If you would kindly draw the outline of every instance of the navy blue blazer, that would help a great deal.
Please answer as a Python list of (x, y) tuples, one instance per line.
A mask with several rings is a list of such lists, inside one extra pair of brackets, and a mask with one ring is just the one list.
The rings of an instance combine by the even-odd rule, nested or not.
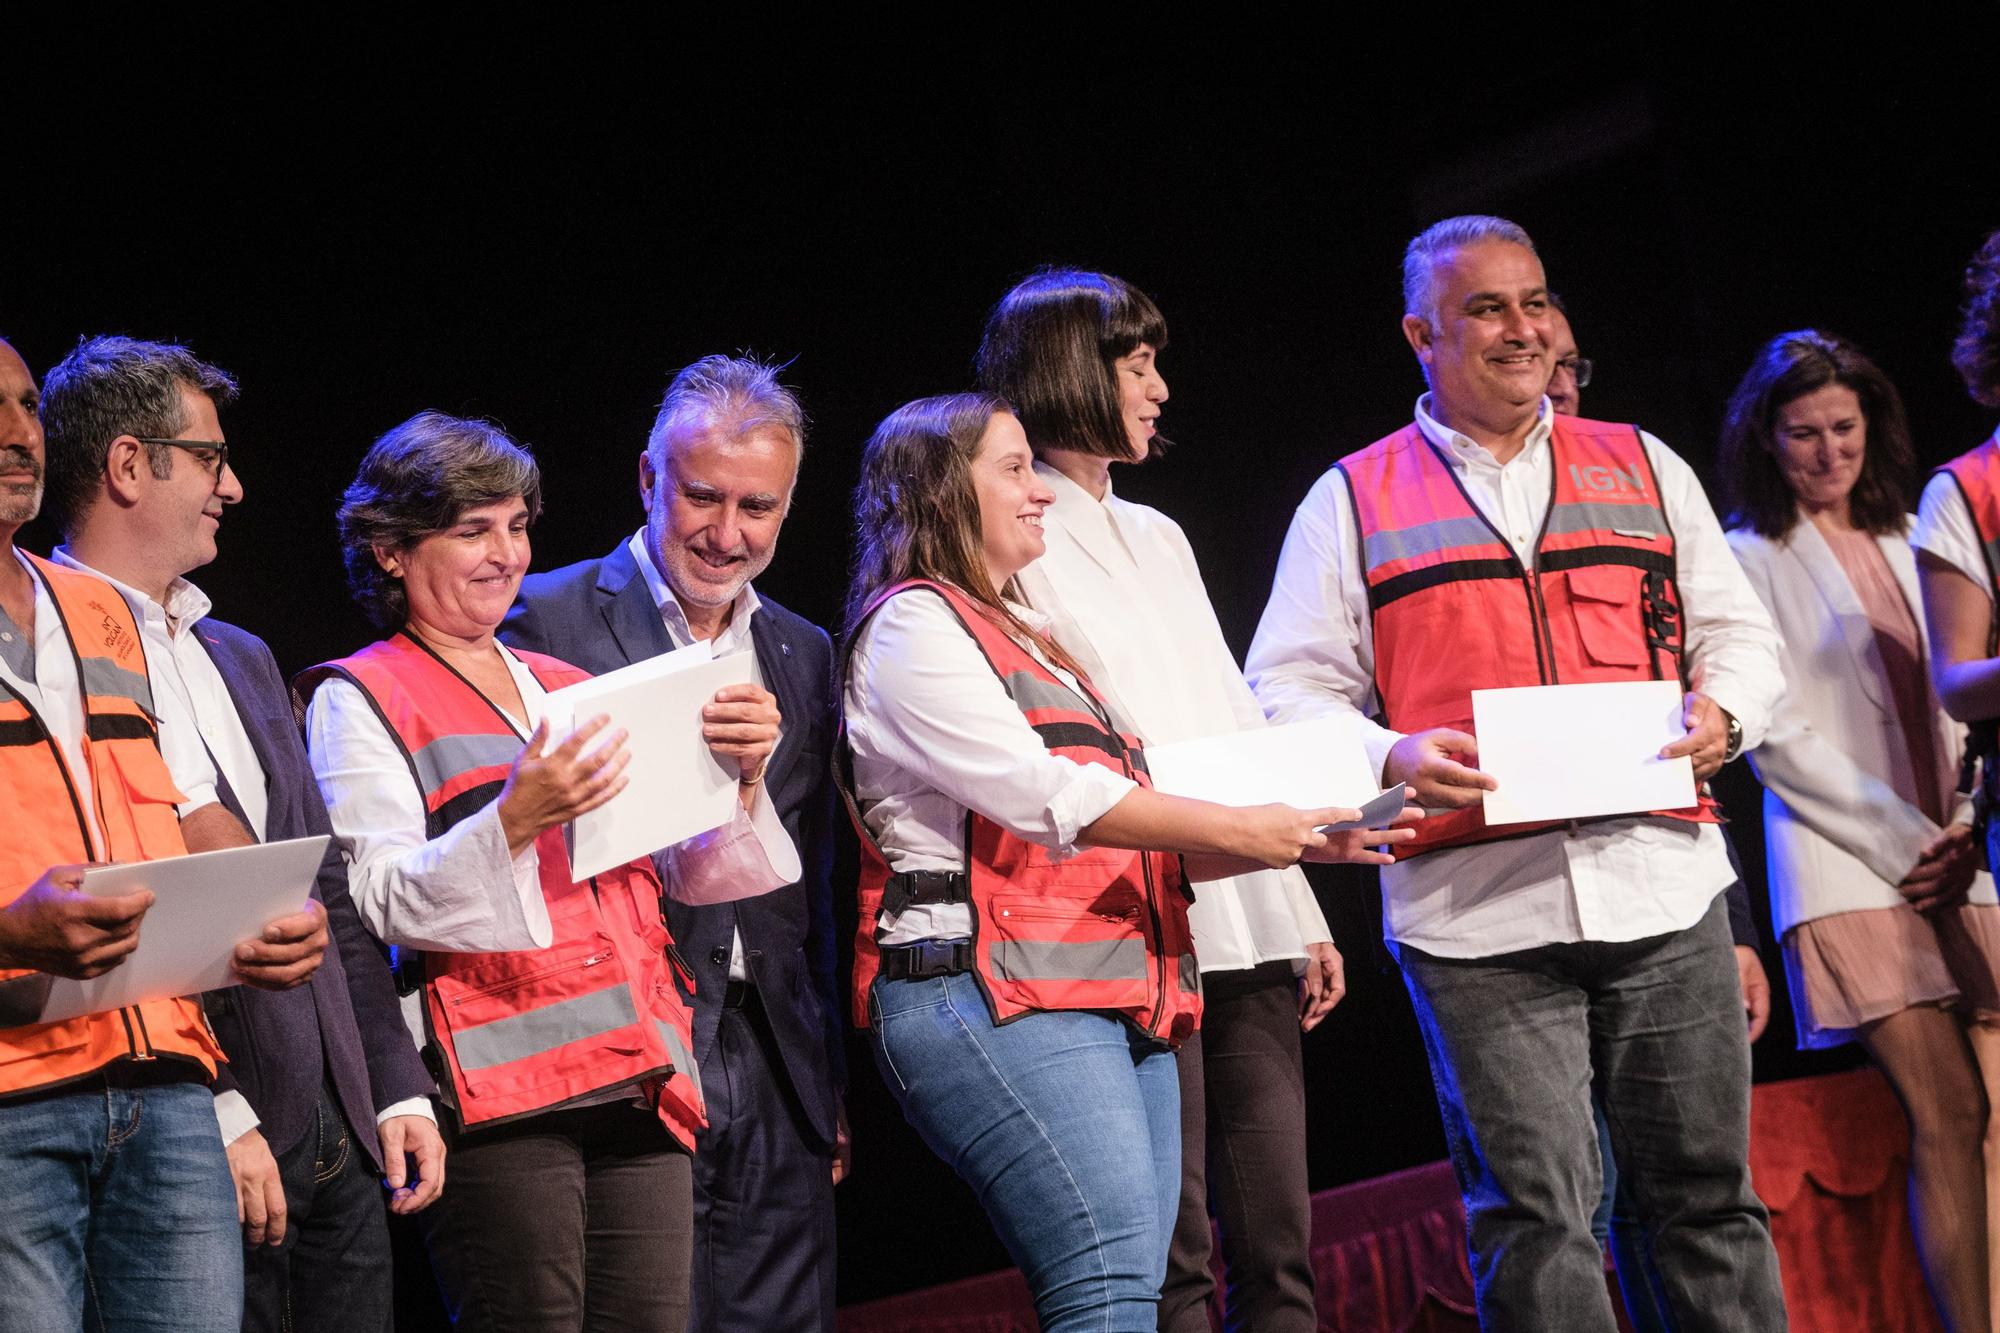
[[(204, 1005), (229, 1062), (221, 1067), (215, 1089), (241, 1091), (261, 1120), (261, 1130), (275, 1156), (296, 1144), (309, 1126), (323, 1080), (330, 1079), (342, 1111), (378, 1169), (382, 1166), (375, 1117), (394, 1102), (436, 1092), (402, 1017), (384, 953), (357, 916), (349, 891), (345, 864), (337, 845), (330, 843), (312, 894), (326, 906), (330, 938), (323, 962), (307, 984), (277, 993), (239, 985), (206, 994)], [(333, 832), (293, 712), (289, 691), (267, 646), (257, 637), (226, 623), (204, 618), (194, 632), (221, 673), (265, 774), (268, 814), (258, 836), (269, 842)], [(221, 798), (240, 820), (245, 812), (225, 781)]]
[[(829, 1145), (834, 1139), (838, 1089), (845, 1081), (831, 888), (835, 802), (829, 762), (837, 712), (831, 639), (820, 628), (765, 598), (751, 623), (752, 639), (766, 685), (777, 698), (784, 730), (765, 774), (767, 792), (802, 857), (800, 881), (749, 900), (698, 908), (667, 900), (668, 926), (698, 982), (691, 997), (696, 1060), (705, 1063), (715, 1038), (727, 976), (732, 930), (740, 931), (746, 959), (794, 1089), (812, 1128)], [(674, 646), (626, 542), (622, 542), (606, 557), (527, 577), (499, 635), (510, 645), (551, 655), (597, 675), (671, 650)]]

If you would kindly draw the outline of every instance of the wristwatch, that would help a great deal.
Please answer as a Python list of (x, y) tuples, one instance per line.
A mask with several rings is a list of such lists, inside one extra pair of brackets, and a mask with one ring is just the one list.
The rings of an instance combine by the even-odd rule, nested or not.
[(1733, 716), (1725, 712), (1724, 715), (1727, 721), (1726, 744), (1724, 759), (1725, 763), (1732, 761), (1740, 755), (1743, 743), (1743, 729), (1741, 723)]

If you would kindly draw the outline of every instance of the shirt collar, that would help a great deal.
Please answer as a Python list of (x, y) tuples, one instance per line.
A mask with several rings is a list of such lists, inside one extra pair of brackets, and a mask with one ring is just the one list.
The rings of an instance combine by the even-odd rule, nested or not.
[[(643, 526), (628, 540), (628, 548), (671, 637), (678, 646), (686, 646), (694, 641), (694, 635), (678, 596), (656, 565), (646, 539), (646, 530)], [(729, 623), (711, 645), (717, 650), (749, 643), (751, 617), (761, 607), (761, 601), (752, 584), (747, 582), (733, 601)]]
[(177, 577), (168, 588), (166, 604), (162, 605), (149, 595), (114, 577), (83, 563), (64, 545), (55, 548), (51, 555), (52, 561), (98, 578), (112, 585), (132, 608), (136, 616), (146, 625), (155, 626), (169, 637), (176, 637), (212, 611), (212, 599), (184, 577)]
[[(1482, 465), (1496, 470), (1501, 467), (1490, 451), (1467, 436), (1440, 423), (1429, 413), (1433, 395), (1426, 391), (1416, 400), (1415, 419), (1421, 433), (1459, 466)], [(1535, 425), (1531, 429), (1516, 460), (1528, 457), (1545, 448), (1551, 436), (1553, 412), (1549, 401), (1545, 395), (1541, 400)]]

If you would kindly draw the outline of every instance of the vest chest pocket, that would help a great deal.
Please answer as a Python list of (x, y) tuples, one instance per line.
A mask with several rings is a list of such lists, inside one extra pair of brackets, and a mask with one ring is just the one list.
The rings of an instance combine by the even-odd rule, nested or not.
[(1640, 592), (1645, 573), (1628, 566), (1594, 566), (1568, 570), (1563, 573), (1570, 610), (1584, 653), (1593, 664), (1614, 667), (1642, 667), (1648, 664)]

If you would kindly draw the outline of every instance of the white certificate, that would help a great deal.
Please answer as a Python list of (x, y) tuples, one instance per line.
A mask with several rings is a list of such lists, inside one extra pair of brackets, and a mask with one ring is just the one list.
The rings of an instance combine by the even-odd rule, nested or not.
[(702, 710), (721, 687), (755, 681), (754, 655), (748, 651), (712, 660), (706, 640), (555, 691), (544, 702), (553, 742), (569, 736), (578, 721), (602, 714), (612, 719), (605, 731), (628, 730), (627, 787), (610, 801), (566, 826), (572, 870), (578, 881), (727, 824), (738, 801), (736, 765), (717, 760), (702, 737)]
[(1146, 748), (1145, 756), (1156, 790), (1169, 794), (1236, 806), (1282, 803), (1306, 810), (1333, 806), (1360, 808), (1380, 793), (1355, 728), (1348, 719), (1333, 716)]
[(39, 1021), (49, 1022), (238, 984), (231, 965), (236, 945), (259, 937), (268, 922), (304, 909), (329, 840), (324, 835), (136, 863), (91, 867), (83, 873), (81, 893), (112, 898), (146, 887), (156, 896), (141, 922), (137, 948), (112, 970), (93, 980), (54, 979)]
[(1484, 793), (1484, 816), (1489, 825), (1605, 816), (1694, 807), (1697, 799), (1690, 758), (1660, 759), (1658, 751), (1687, 734), (1682, 721), (1682, 691), (1678, 682), (1668, 680), (1543, 686), (1472, 691), (1479, 768), (1495, 779), (1499, 789)]

